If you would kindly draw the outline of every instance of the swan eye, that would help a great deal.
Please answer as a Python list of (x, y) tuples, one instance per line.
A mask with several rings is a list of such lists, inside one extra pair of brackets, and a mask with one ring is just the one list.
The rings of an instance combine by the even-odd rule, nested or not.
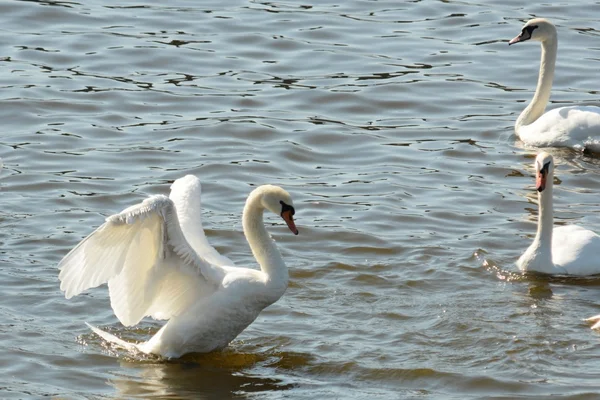
[(523, 28), (520, 37), (521, 37), (521, 41), (530, 40), (533, 33), (534, 30), (538, 28), (538, 25), (531, 25)]
[(544, 166), (540, 169), (540, 173), (544, 175), (546, 175), (548, 173), (551, 162), (552, 161), (548, 161), (548, 162), (544, 164)]
[(524, 31), (528, 31), (527, 32), (531, 38), (531, 36), (534, 30), (538, 28), (538, 25), (531, 25), (533, 26), (529, 26), (525, 28), (524, 27)]
[(293, 206), (291, 206), (280, 200), (280, 203), (282, 207), (281, 214), (282, 216), (284, 212), (289, 211), (291, 211), (290, 212), (292, 216), (295, 215), (295, 210)]
[(551, 162), (549, 161), (544, 165), (543, 169), (544, 169), (546, 173), (550, 170), (549, 169)]

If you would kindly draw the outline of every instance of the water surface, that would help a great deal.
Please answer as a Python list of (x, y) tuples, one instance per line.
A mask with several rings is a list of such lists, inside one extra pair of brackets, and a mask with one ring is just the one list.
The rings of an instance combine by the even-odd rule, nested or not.
[[(8, 1), (1, 3), (0, 154), (5, 165), (0, 176), (0, 377), (0, 398), (63, 396), (67, 398), (342, 398), (346, 399), (567, 397), (592, 399), (600, 390), (600, 337), (582, 319), (600, 312), (600, 279), (551, 279), (518, 275), (514, 262), (533, 238), (537, 213), (532, 164), (537, 150), (524, 148), (513, 136), (513, 122), (532, 95), (537, 78), (539, 47), (534, 43), (506, 46), (531, 16), (553, 19), (561, 36), (552, 104), (596, 103), (600, 55), (597, 1), (587, 0), (574, 7), (563, 4), (434, 1), (260, 2), (255, 1), (195, 2), (176, 0), (161, 5), (155, 2)], [(290, 287), (283, 298), (268, 309), (223, 352), (164, 362), (111, 349), (84, 326), (85, 320), (130, 340), (144, 340), (161, 325), (148, 319), (135, 328), (123, 328), (113, 316), (105, 286), (66, 301), (59, 289), (56, 266), (60, 259), (108, 216), (153, 194), (168, 194), (170, 182), (186, 174), (196, 174), (203, 182), (206, 227), (210, 242), (241, 266), (255, 265), (241, 231), (241, 212), (246, 196), (257, 184), (270, 183), (286, 187), (295, 199), (300, 236), (294, 237), (276, 216), (266, 220), (291, 271)], [(555, 192), (556, 223), (576, 223), (599, 230), (600, 161), (568, 150), (554, 150), (558, 182)]]

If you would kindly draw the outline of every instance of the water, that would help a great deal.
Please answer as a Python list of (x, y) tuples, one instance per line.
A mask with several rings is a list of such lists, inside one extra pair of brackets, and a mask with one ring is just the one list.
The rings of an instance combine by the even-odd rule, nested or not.
[[(559, 56), (552, 100), (555, 104), (596, 103), (600, 54), (596, 0), (581, 1), (576, 8), (567, 3), (390, 1), (300, 2), (193, 2), (178, 0), (160, 5), (156, 2), (2, 1), (0, 155), (5, 165), (0, 176), (0, 397), (123, 398), (342, 398), (346, 399), (449, 398), (594, 398), (598, 392), (600, 337), (582, 319), (600, 312), (600, 279), (551, 279), (520, 276), (513, 263), (533, 239), (537, 210), (531, 165), (536, 151), (519, 145), (513, 134), (514, 120), (531, 97), (537, 78), (539, 47), (531, 42), (508, 48), (507, 41), (519, 33), (523, 22), (532, 16), (550, 17), (559, 28)], [(85, 327), (84, 320), (131, 340), (143, 340), (161, 325), (148, 319), (135, 328), (123, 328), (112, 314), (105, 286), (67, 301), (59, 290), (56, 266), (60, 259), (107, 216), (152, 194), (167, 194), (171, 181), (190, 172), (203, 180), (206, 225), (211, 242), (240, 265), (255, 265), (241, 231), (241, 211), (247, 194), (256, 184), (271, 183), (286, 187), (295, 199), (300, 236), (292, 236), (280, 219), (268, 217), (268, 224), (290, 268), (291, 284), (283, 298), (268, 309), (223, 352), (167, 362), (133, 356), (108, 347)], [(554, 149), (559, 183), (555, 191), (556, 223), (577, 223), (599, 231), (600, 161), (571, 151)]]

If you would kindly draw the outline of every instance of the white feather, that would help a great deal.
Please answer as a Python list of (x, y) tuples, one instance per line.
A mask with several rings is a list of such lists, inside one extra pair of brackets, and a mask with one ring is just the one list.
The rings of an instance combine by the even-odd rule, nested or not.
[(204, 232), (201, 216), (201, 186), (200, 181), (196, 176), (188, 175), (177, 180), (172, 184), (171, 189), (170, 198), (175, 204), (180, 225), (183, 232), (188, 242), (197, 253), (202, 255), (204, 259), (213, 264), (221, 266), (231, 266), (235, 265), (230, 259), (220, 254), (208, 241)]
[(520, 139), (529, 146), (540, 147), (568, 147), (580, 150), (589, 149), (596, 152), (597, 147), (597, 143), (600, 138), (600, 107), (590, 106), (571, 106), (569, 107), (563, 107), (550, 110), (529, 125), (521, 126), (517, 132)]
[[(155, 314), (166, 320), (189, 306), (200, 295), (208, 295), (214, 291), (224, 273), (219, 267), (210, 264), (198, 256), (186, 241), (179, 227), (173, 203), (169, 198), (159, 195), (148, 198), (140, 204), (126, 209), (122, 212), (107, 218), (106, 222), (67, 255), (59, 264), (61, 287), (67, 299), (89, 288), (108, 282), (112, 307), (118, 319), (126, 326), (136, 325), (144, 316)], [(176, 286), (177, 296), (171, 293)], [(159, 304), (155, 299), (163, 299)]]

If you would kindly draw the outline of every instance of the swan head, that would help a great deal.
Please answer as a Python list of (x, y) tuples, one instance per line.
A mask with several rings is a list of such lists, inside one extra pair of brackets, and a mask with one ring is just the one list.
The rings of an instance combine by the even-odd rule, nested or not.
[(556, 38), (556, 27), (549, 21), (542, 18), (536, 18), (530, 20), (524, 25), (520, 34), (511, 40), (509, 41), (509, 45), (529, 40), (533, 40), (541, 42), (544, 42), (549, 39)]
[(553, 158), (549, 153), (543, 152), (537, 155), (534, 166), (536, 173), (536, 190), (540, 193), (544, 191), (547, 185), (548, 177), (552, 183), (553, 175), (553, 169), (554, 167)]
[(289, 193), (280, 187), (272, 185), (264, 185), (258, 188), (262, 192), (261, 203), (264, 208), (280, 216), (286, 223), (291, 232), (297, 235), (299, 233), (294, 221), (295, 210), (292, 199)]

